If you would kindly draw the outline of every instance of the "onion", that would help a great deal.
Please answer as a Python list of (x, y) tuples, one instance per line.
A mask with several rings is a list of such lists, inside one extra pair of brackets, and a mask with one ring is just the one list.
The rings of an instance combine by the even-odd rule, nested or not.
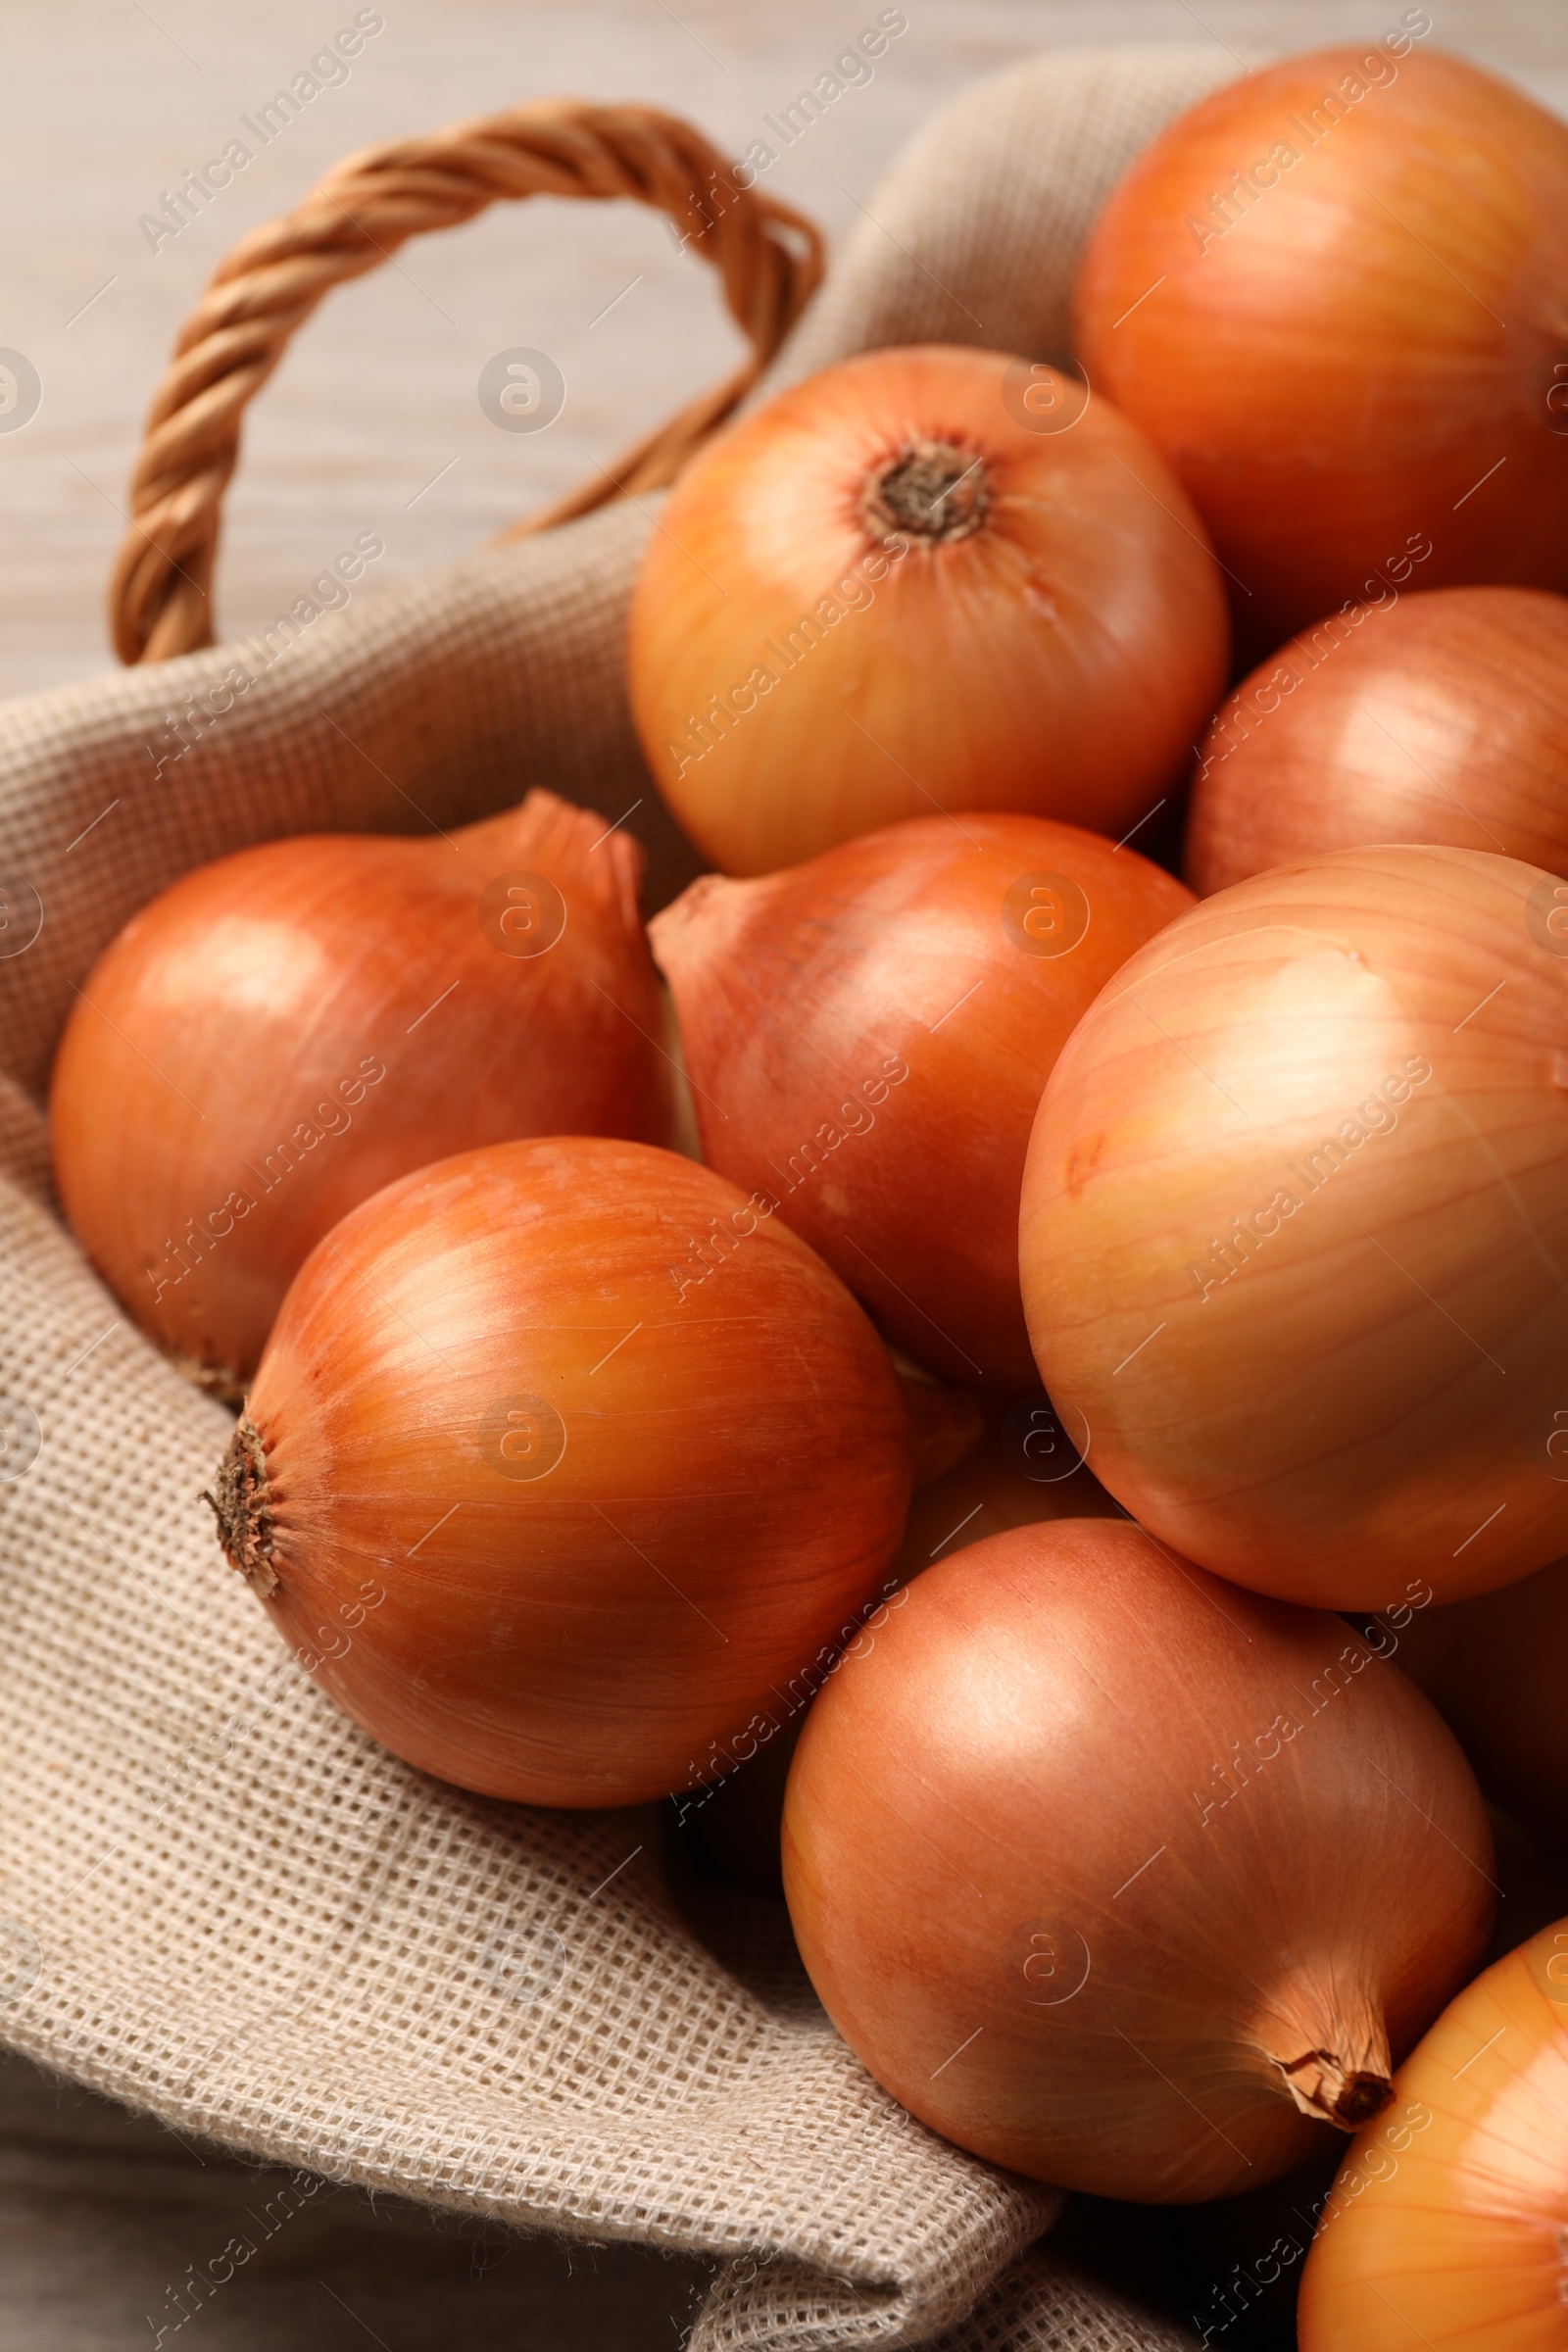
[(1568, 585), (1568, 125), (1513, 88), (1455, 56), (1414, 50), (1431, 20), (1410, 10), (1381, 41), (1286, 58), (1201, 99), (1141, 153), (1101, 213), (1086, 249), (1075, 296), (1076, 341), (1092, 383), (1141, 425), (1179, 474), (1212, 531), (1245, 639), (1260, 651), (1331, 607), (1419, 575), (1423, 587), (1491, 579), (1546, 587)]
[[(1568, 1561), (1559, 1560), (1516, 1584), (1444, 1609), (1424, 1609), (1398, 1632), (1400, 1663), (1453, 1728), (1484, 1788), (1558, 1855), (1568, 1853)], [(1556, 1460), (1557, 1476), (1568, 1473), (1568, 1460)], [(1568, 1435), (1557, 1453), (1568, 1455)]]
[(1376, 842), (1422, 842), (1497, 852), (1557, 872), (1568, 870), (1568, 600), (1539, 590), (1481, 587), (1433, 591), (1355, 607), (1348, 615), (1332, 615), (1267, 659), (1222, 707), (1199, 752), (1184, 850), (1187, 877), (1203, 896), (1290, 859)]
[(631, 608), (628, 669), (634, 717), (659, 787), (708, 859), (732, 874), (765, 872), (900, 818), (973, 808), (1029, 811), (1124, 834), (1167, 792), (1225, 683), (1228, 634), (1221, 583), (1192, 505), (1141, 433), (1069, 378), (995, 352), (934, 347), (867, 353), (793, 387), (715, 439), (685, 470), (651, 540)]
[(949, 1378), (1016, 1393), (1037, 1386), (1018, 1286), (1016, 1208), (1031, 1122), (1055, 1054), (1103, 983), (1134, 951), (1192, 902), (1180, 883), (1137, 855), (1078, 829), (1028, 816), (965, 815), (961, 825), (931, 816), (863, 836), (783, 873), (742, 882), (704, 876), (649, 926), (656, 956), (672, 985), (705, 1159), (743, 1188), (764, 1190), (908, 1353)]
[[(222, 1542), (302, 1663), (357, 1722), (409, 1763), (484, 1794), (554, 1805), (610, 1806), (649, 1799), (726, 1768), (721, 1748), (795, 1675), (822, 1670), (893, 1557), (910, 1488), (909, 1420), (885, 1348), (835, 1276), (762, 1206), (695, 1162), (640, 1145), (571, 1138), (490, 1145), (403, 1178), (355, 1209), (313, 1252), (290, 1289), (221, 1472), (216, 1500)], [(710, 1284), (681, 1288), (690, 1249), (710, 1251), (718, 1267)]]
[(1412, 1580), (1444, 1601), (1516, 1579), (1568, 1549), (1568, 1494), (1551, 1451), (1568, 1403), (1568, 884), (1492, 854), (1414, 846), (1346, 851), (1257, 876), (1198, 905), (1135, 956), (1109, 985), (1061, 1053), (1038, 1111), (1022, 1192), (1022, 1293), (1041, 1376), (1108, 1490), (1161, 1540), (1235, 1581), (1314, 1605), (1376, 1610), (1403, 1598)]
[(56, 1182), (70, 1224), (136, 1322), (224, 1393), (239, 1395), (296, 1268), (342, 1214), (391, 1180), (448, 1152), (518, 1135), (578, 1131), (664, 1141), (672, 1120), (659, 989), (637, 914), (640, 849), (594, 814), (534, 791), (519, 808), (428, 843), (345, 834), (278, 840), (194, 870), (133, 917), (95, 965), (67, 1023), (54, 1067), (50, 1112)]
[(1564, 2308), (1564, 2229), (1568, 2214), (1568, 1921), (1559, 1921), (1507, 1954), (1458, 1995), (1398, 2073), (1389, 2113), (1355, 2139), (1335, 2181), (1303, 2275), (1298, 2318), (1300, 2352), (1409, 2352), (1410, 2346), (1464, 2347), (1466, 2352), (1542, 2352), (1568, 2341)]
[(1168, 1553), (1134, 1526), (1064, 1520), (993, 1537), (918, 1577), (876, 1636), (858, 1642), (808, 1716), (786, 1792), (785, 1888), (806, 1967), (835, 2025), (874, 2077), (927, 2126), (1013, 2172), (1110, 2196), (1181, 2203), (1256, 2186), (1303, 2162), (1322, 2144), (1325, 2121), (1352, 2129), (1388, 2099), (1390, 2053), (1407, 2047), (1480, 1958), (1491, 1911), (1490, 1838), (1480, 1795), (1451, 1737), (1420, 1694), (1339, 1620), (1241, 1593)]

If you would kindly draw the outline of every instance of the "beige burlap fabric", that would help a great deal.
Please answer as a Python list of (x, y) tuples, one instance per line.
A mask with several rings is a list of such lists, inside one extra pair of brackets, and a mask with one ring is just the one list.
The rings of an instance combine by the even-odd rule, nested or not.
[[(199, 1494), (229, 1426), (134, 1334), (49, 1211), (37, 1102), (72, 989), (130, 911), (183, 870), (225, 850), (305, 827), (414, 829), (478, 817), (538, 783), (617, 817), (635, 801), (657, 905), (693, 869), (637, 759), (619, 679), (623, 611), (648, 517), (625, 506), (324, 615), (275, 661), (229, 647), (17, 704), (0, 712), (0, 1152), (12, 1180), (0, 1182), (0, 2037), (46, 2064), (231, 2148), (499, 2219), (731, 2256), (695, 2329), (700, 2349), (969, 2343), (999, 2352), (1111, 2352), (1178, 2340), (1024, 2249), (1049, 2226), (1056, 2201), (934, 2140), (871, 2084), (815, 2008), (773, 1906), (683, 1895), (654, 1814), (578, 1817), (487, 1804), (419, 1777), (358, 1733), (279, 1651), (269, 1623), (221, 1561)], [(1059, 352), (1072, 267), (1088, 220), (1122, 165), (1162, 121), (1229, 69), (1210, 45), (1047, 56), (966, 92), (900, 160), (775, 372), (776, 380), (875, 343), (932, 338)]]

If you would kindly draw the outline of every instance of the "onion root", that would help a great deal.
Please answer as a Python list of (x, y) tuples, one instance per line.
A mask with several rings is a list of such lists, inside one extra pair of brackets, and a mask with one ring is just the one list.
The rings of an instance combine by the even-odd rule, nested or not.
[(280, 1582), (271, 1561), (272, 1547), (269, 1483), (260, 1432), (247, 1413), (242, 1413), (216, 1476), (216, 1494), (204, 1491), (201, 1498), (209, 1502), (217, 1518), (220, 1544), (231, 1565), (242, 1574), (260, 1598), (269, 1598)]

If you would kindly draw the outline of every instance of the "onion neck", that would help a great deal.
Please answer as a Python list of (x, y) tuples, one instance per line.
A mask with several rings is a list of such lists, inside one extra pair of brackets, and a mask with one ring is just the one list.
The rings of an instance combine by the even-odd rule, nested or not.
[(991, 500), (987, 471), (979, 452), (956, 443), (921, 440), (907, 442), (890, 463), (866, 479), (861, 498), (861, 519), (872, 536), (879, 539), (896, 534), (917, 544), (936, 545), (967, 536), (982, 525)]
[(1346, 1994), (1303, 1970), (1278, 1988), (1257, 2030), (1257, 2042), (1279, 2080), (1279, 2086), (1302, 2113), (1353, 2133), (1387, 2105), (1393, 2094), (1391, 2055), (1384, 2022), (1375, 2004), (1359, 1991)]
[(210, 1503), (218, 1520), (220, 1540), (230, 1564), (246, 1578), (260, 1598), (267, 1598), (280, 1582), (271, 1563), (272, 1548), (269, 1484), (261, 1436), (248, 1414), (242, 1412), (216, 1477), (216, 1493), (204, 1492), (202, 1498)]
[(771, 874), (748, 878), (710, 874), (699, 877), (671, 904), (651, 918), (647, 934), (656, 965), (671, 988), (682, 1021), (697, 1018), (699, 989), (717, 970), (724, 982), (723, 1002), (732, 1009), (760, 985), (759, 962), (762, 943), (748, 937), (758, 908), (776, 893), (785, 876)]

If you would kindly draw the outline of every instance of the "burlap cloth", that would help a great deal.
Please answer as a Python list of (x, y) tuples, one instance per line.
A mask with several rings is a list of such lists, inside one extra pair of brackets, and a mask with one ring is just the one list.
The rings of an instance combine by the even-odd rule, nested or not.
[[(728, 2256), (694, 2328), (696, 2348), (956, 2344), (1099, 2352), (1178, 2341), (1027, 2249), (1054, 2219), (1054, 2194), (999, 2174), (925, 2133), (872, 2084), (815, 2008), (775, 1905), (712, 1898), (699, 1917), (670, 1881), (656, 1814), (570, 1816), (484, 1803), (421, 1777), (377, 1748), (286, 1660), (265, 1616), (222, 1563), (198, 1497), (230, 1426), (132, 1331), (50, 1212), (37, 1103), (71, 990), (128, 913), (189, 866), (251, 842), (305, 828), (413, 829), (479, 817), (539, 783), (617, 818), (635, 802), (657, 906), (694, 870), (638, 759), (621, 689), (622, 615), (650, 515), (626, 505), (326, 614), (178, 760), (167, 722), (230, 666), (225, 648), (20, 702), (0, 711), (0, 883), (6, 884), (0, 1220), (5, 1274), (0, 1348), (0, 2037), (47, 2066), (232, 2149), (502, 2221)], [(776, 383), (868, 345), (933, 339), (1059, 356), (1072, 270), (1088, 221), (1124, 164), (1164, 120), (1230, 70), (1208, 45), (1049, 54), (969, 89), (901, 157), (773, 373)]]

